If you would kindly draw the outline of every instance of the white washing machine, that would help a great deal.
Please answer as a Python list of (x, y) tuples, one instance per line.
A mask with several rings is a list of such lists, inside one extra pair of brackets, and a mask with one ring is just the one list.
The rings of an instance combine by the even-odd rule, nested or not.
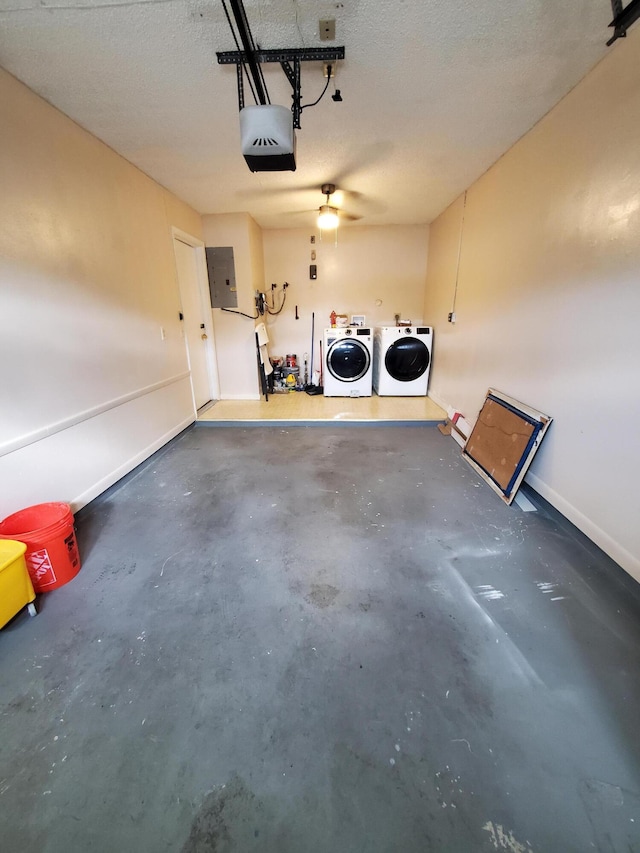
[(323, 380), (325, 396), (347, 396), (351, 397), (372, 396), (373, 337), (371, 327), (347, 327), (329, 328), (324, 330), (324, 376)]
[(426, 326), (384, 326), (375, 329), (374, 342), (373, 386), (378, 396), (426, 396), (432, 353), (433, 328)]

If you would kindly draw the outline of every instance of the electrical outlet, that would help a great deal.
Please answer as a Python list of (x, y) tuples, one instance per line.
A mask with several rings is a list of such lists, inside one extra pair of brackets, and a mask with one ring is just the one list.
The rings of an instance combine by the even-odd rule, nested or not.
[(335, 63), (323, 63), (323, 74), (324, 78), (329, 78), (330, 75), (332, 79), (335, 77)]
[(455, 324), (456, 320), (456, 316), (455, 312), (450, 312), (448, 315), (448, 322)]
[(325, 19), (319, 21), (319, 36), (321, 41), (331, 40), (335, 40), (335, 19)]
[(310, 243), (315, 245), (316, 239), (315, 235), (311, 235), (310, 239)]

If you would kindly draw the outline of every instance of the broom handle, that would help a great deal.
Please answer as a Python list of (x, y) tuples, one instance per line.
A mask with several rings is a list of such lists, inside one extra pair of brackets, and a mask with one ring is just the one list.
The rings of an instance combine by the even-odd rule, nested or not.
[(313, 369), (314, 347), (314, 326), (315, 312), (312, 312), (312, 318), (311, 353), (310, 373), (311, 385), (313, 382)]

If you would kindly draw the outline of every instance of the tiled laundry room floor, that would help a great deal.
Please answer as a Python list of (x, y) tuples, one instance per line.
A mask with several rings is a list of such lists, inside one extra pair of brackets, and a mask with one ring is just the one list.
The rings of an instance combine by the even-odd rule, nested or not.
[(198, 421), (202, 423), (221, 424), (251, 422), (294, 422), (302, 424), (344, 421), (370, 423), (383, 422), (388, 424), (408, 422), (423, 423), (441, 422), (446, 419), (446, 412), (428, 397), (380, 397), (375, 394), (370, 397), (337, 397), (311, 396), (303, 392), (294, 392), (270, 394), (268, 400), (245, 401), (222, 400), (214, 403), (199, 412)]

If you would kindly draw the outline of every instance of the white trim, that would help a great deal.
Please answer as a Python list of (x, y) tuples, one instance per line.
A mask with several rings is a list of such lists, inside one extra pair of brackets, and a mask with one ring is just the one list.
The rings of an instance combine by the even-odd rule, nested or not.
[(199, 295), (205, 321), (205, 329), (208, 339), (205, 349), (209, 380), (211, 400), (220, 399), (220, 387), (214, 331), (213, 320), (204, 242), (171, 225), (172, 240), (178, 240), (196, 249), (196, 261)]
[(182, 373), (154, 383), (78, 413), (69, 417), (38, 429), (19, 437), (0, 444), (0, 457), (42, 440), (76, 425), (145, 395), (187, 378), (191, 375), (187, 371)]
[(606, 553), (637, 581), (640, 582), (640, 559), (626, 549), (586, 516), (533, 473), (529, 472), (525, 478), (526, 482), (599, 547)]
[(195, 248), (204, 248), (204, 242), (183, 231), (175, 226), (171, 226), (172, 237), (177, 239), (186, 244)]
[(449, 412), (450, 406), (433, 392), (429, 390), (427, 395), (434, 403), (447, 412)]
[(162, 436), (154, 441), (141, 451), (119, 466), (88, 489), (71, 501), (72, 510), (76, 512), (122, 478), (194, 422), (194, 418), (190, 417), (173, 427)]
[[(523, 481), (528, 484), (557, 510), (626, 571), (632, 577), (640, 583), (640, 558), (635, 556), (621, 545), (608, 534), (532, 472), (528, 471)], [(429, 397), (445, 410), (450, 409), (449, 405), (430, 390)]]

